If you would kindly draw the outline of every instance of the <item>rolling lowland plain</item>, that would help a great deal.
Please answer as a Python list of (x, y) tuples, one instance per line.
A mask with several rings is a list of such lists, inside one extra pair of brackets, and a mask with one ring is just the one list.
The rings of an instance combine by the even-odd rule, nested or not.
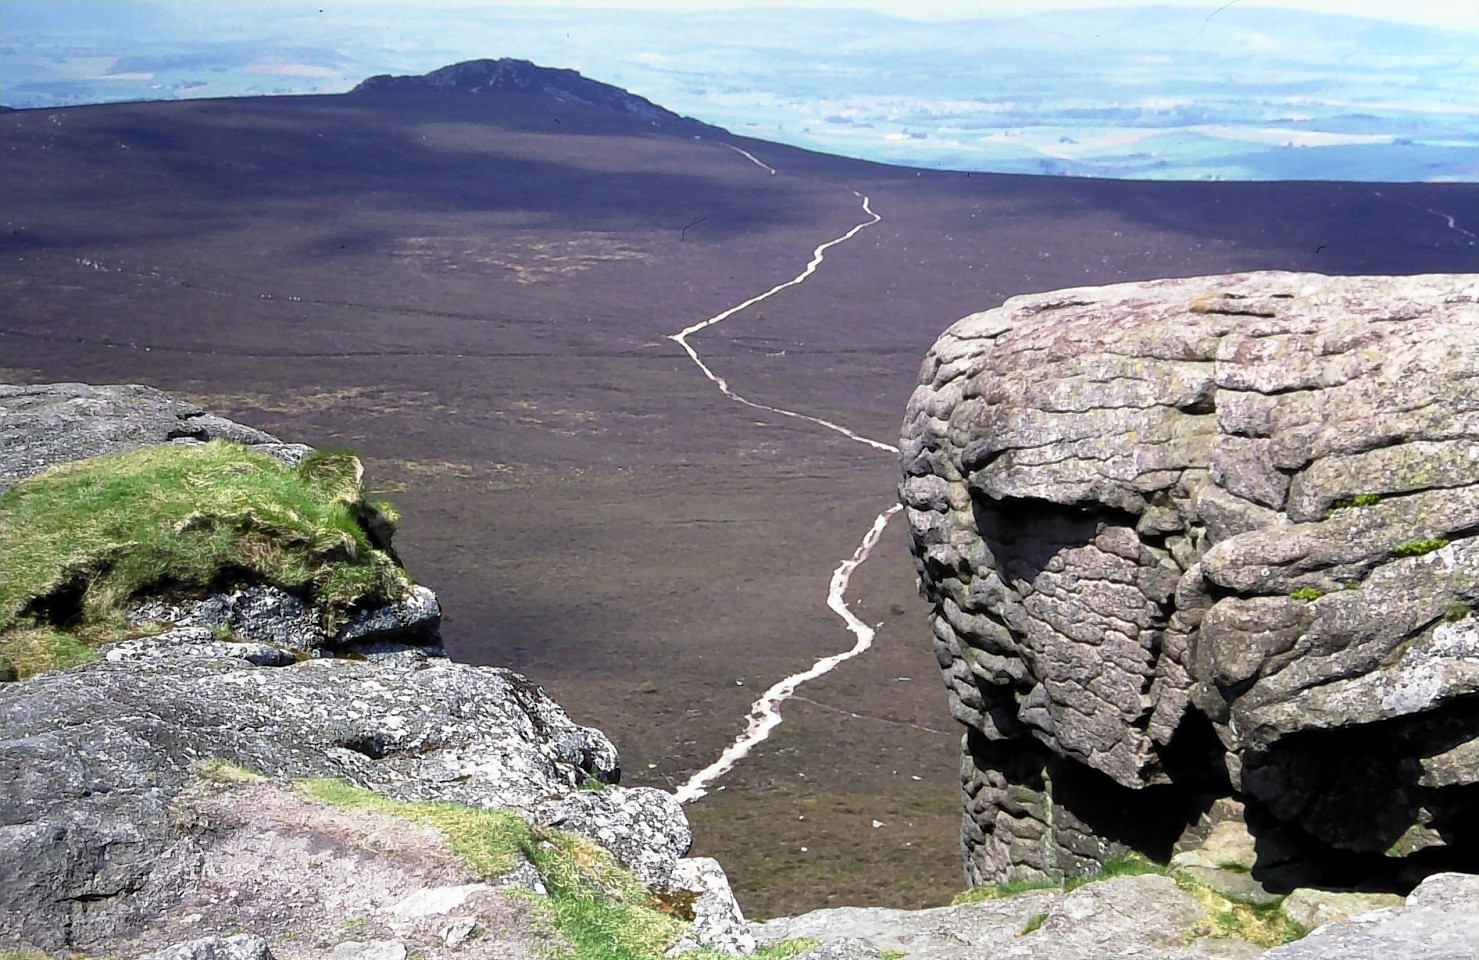
[[(294, 441), (361, 452), (373, 487), (404, 512), (398, 550), (413, 575), (440, 593), (453, 657), (515, 668), (541, 683), (578, 721), (602, 728), (623, 752), (626, 784), (672, 787), (715, 758), (741, 730), (751, 701), (768, 685), (854, 642), (825, 602), (830, 576), (896, 494), (894, 457), (813, 425), (747, 408), (721, 395), (669, 336), (798, 275), (816, 247), (866, 220), (859, 193), (883, 219), (832, 249), (811, 278), (691, 338), (700, 355), (739, 393), (892, 443), (922, 355), (947, 324), (1017, 294), (1087, 284), (1260, 269), (1394, 274), (1475, 270), (1479, 191), (1473, 184), (1153, 183), (921, 171), (829, 157), (696, 126), (659, 128), (633, 116), (526, 93), (402, 93), (132, 104), (0, 113), (0, 381), (147, 382)], [(762, 917), (837, 904), (934, 905), (959, 889), (958, 729), (949, 717), (901, 525), (895, 520), (848, 590), (852, 610), (879, 629), (874, 649), (802, 689), (772, 737), (689, 809), (699, 852), (723, 861), (749, 914)]]

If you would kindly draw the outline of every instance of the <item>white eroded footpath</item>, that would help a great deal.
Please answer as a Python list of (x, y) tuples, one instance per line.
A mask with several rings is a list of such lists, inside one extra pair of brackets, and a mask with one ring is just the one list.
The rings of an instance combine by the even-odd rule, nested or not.
[[(713, 782), (730, 771), (782, 722), (781, 705), (795, 694), (800, 685), (822, 676), (842, 663), (863, 653), (871, 646), (877, 631), (854, 615), (847, 605), (846, 594), (852, 573), (868, 557), (891, 519), (902, 509), (896, 503), (878, 515), (850, 558), (844, 559), (834, 571), (828, 589), (827, 604), (843, 621), (854, 637), (852, 648), (817, 660), (809, 669), (779, 680), (752, 704), (744, 732), (712, 763), (695, 773), (674, 792), (679, 802), (686, 804), (704, 797)], [(734, 315), (810, 278), (824, 261), (826, 251), (855, 237), (859, 232), (883, 219), (871, 209), (869, 197), (853, 190), (860, 199), (863, 213), (869, 217), (838, 237), (817, 246), (805, 268), (797, 276), (731, 308), (668, 337), (681, 346), (707, 379), (731, 400), (754, 409), (807, 422), (884, 452), (897, 453), (896, 446), (868, 438), (832, 421), (755, 401), (733, 391), (724, 378), (712, 371), (689, 342), (691, 336), (716, 325)], [(776, 171), (745, 150), (724, 144), (774, 175)]]

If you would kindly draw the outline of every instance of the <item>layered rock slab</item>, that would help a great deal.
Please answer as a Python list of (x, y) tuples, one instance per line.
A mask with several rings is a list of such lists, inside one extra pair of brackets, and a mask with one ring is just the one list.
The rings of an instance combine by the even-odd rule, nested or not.
[(1149, 282), (1020, 297), (953, 325), (928, 354), (902, 430), (900, 490), (953, 715), (966, 726), (963, 772), (967, 874), (973, 882), (1081, 872), (1131, 848), (1164, 858), (1181, 830), (1222, 795), (1242, 801), (1263, 854), (1255, 873), (1284, 868), (1288, 879), (1316, 879), (1322, 867), (1411, 881), (1432, 870), (1474, 862), (1477, 841), (1460, 812), (1479, 784), (1479, 619), (1479, 278), (1465, 275), (1386, 278), (1263, 273)]

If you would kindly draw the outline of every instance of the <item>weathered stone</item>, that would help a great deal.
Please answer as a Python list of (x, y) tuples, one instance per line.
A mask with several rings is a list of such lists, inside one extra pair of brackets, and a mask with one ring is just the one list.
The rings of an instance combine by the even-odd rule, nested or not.
[(668, 952), (670, 956), (694, 949), (704, 948), (724, 954), (745, 955), (755, 952), (756, 942), (733, 895), (723, 868), (712, 857), (681, 858), (670, 873), (665, 886), (670, 896), (680, 893), (682, 902), (690, 903), (692, 925), (688, 934)]
[(1230, 816), (1212, 823), (1205, 836), (1191, 843), (1179, 841), (1177, 846), (1182, 847), (1170, 860), (1171, 867), (1230, 868), (1247, 871), (1252, 869), (1257, 860), (1256, 841), (1240, 817)]
[(327, 955), (327, 960), (407, 960), (408, 952), (404, 944), (397, 941), (374, 940), (376, 941), (345, 941), (335, 946)]
[[(749, 935), (722, 871), (712, 860), (683, 861), (692, 835), (674, 797), (651, 789), (623, 790), (616, 750), (598, 731), (576, 725), (536, 685), (506, 670), (450, 663), (438, 638), (440, 611), (432, 591), (407, 585), (403, 601), (355, 612), (332, 636), (302, 600), (274, 587), (247, 584), (186, 602), (143, 601), (132, 612), (134, 624), (166, 628), (107, 645), (98, 661), (0, 686), (0, 948), (97, 949), (133, 956), (175, 941), (168, 960), (239, 960), (263, 940), (219, 936), (232, 928), (281, 934), (293, 957), (402, 957), (456, 947), (468, 958), (536, 958), (562, 946), (513, 888), (547, 894), (540, 872), (519, 856), (504, 877), (474, 875), (437, 831), (384, 814), (328, 807), (280, 784), (322, 776), (346, 780), (392, 799), (445, 801), (507, 810), (590, 837), (660, 892), (681, 885), (695, 905), (696, 943), (724, 951), (746, 950)], [(64, 388), (0, 388), (0, 479), (32, 474), (50, 462), (163, 442), (186, 443), (217, 437), (248, 443), (291, 462), (305, 451), (145, 388)], [(300, 950), (304, 936), (342, 927), (362, 935), (331, 948)], [(473, 937), (479, 926), (497, 937)]]
[[(648, 886), (658, 889), (669, 885), (673, 869), (692, 844), (692, 834), (678, 802), (671, 794), (650, 788), (581, 790), (556, 795), (533, 805), (529, 813), (535, 822), (588, 838), (611, 851)], [(592, 782), (600, 786), (596, 771), (591, 772)]]
[(315, 610), (301, 599), (275, 586), (251, 585), (193, 600), (170, 602), (150, 600), (136, 604), (127, 617), (134, 624), (169, 624), (181, 627), (202, 627), (223, 632), (236, 639), (317, 655), (321, 652), (382, 658), (406, 655), (445, 655), (440, 649), (439, 629), (441, 612), (435, 593), (423, 586), (408, 586), (406, 599), (358, 611), (332, 635), (325, 630)]
[(884, 960), (884, 955), (863, 940), (855, 938), (842, 938), (816, 947), (795, 956), (797, 960)]
[(982, 956), (986, 948), (1010, 942), (1031, 920), (1042, 915), (1064, 895), (1057, 891), (1035, 891), (1018, 896), (955, 906), (912, 911), (884, 908), (845, 907), (824, 909), (789, 918), (782, 918), (750, 925), (758, 943), (763, 946), (794, 938), (816, 939), (824, 945), (843, 940), (859, 941), (876, 951), (898, 953), (941, 960), (965, 960)]
[(1446, 873), (1429, 876), (1407, 899), (1404, 907), (1380, 909), (1319, 927), (1302, 940), (1268, 951), (1264, 960), (1395, 960), (1468, 960), (1479, 954), (1479, 876)]
[[(981, 736), (965, 738), (966, 870), (975, 883), (1088, 869), (1127, 846), (1161, 857), (1209, 792), (1248, 802), (1257, 881), (1273, 875), (1268, 851), (1279, 850), (1279, 878), (1307, 876), (1297, 862), (1379, 878), (1479, 861), (1479, 845), (1463, 822), (1463, 791), (1476, 781), (1470, 701), (1479, 683), (1479, 390), (1479, 280), (1472, 276), (1338, 278), (1272, 273), (1171, 280), (1025, 296), (961, 321), (941, 336), (924, 365), (901, 432), (901, 493), (953, 716)], [(1139, 805), (1072, 771), (1082, 767), (1146, 798)], [(1321, 858), (1334, 850), (1375, 855), (1359, 862)]]
[(117, 662), (155, 658), (227, 658), (244, 660), (256, 666), (287, 666), (297, 659), (290, 651), (265, 643), (218, 640), (210, 628), (195, 626), (169, 629), (158, 634), (124, 640), (105, 645), (102, 649), (102, 657), (109, 662)]
[(1196, 925), (1207, 918), (1202, 908), (1165, 876), (1138, 876), (1088, 883), (1071, 892), (1043, 890), (955, 906), (913, 911), (878, 908), (835, 908), (751, 925), (761, 945), (798, 937), (822, 941), (815, 955), (820, 958), (903, 954), (935, 960), (1098, 960), (1135, 957), (1147, 960), (1201, 960), (1207, 958), (1250, 960), (1264, 951), (1242, 940), (1194, 940)]
[(1406, 901), (1398, 894), (1345, 891), (1330, 891), (1305, 888), (1298, 888), (1286, 896), (1280, 906), (1281, 913), (1310, 932), (1328, 924), (1344, 921), (1379, 910), (1402, 907)]
[[(450, 801), (518, 810), (530, 815), (551, 796), (576, 793), (585, 781), (617, 779), (617, 752), (598, 732), (575, 725), (536, 687), (512, 672), (430, 659), (420, 669), (342, 659), (309, 660), (282, 667), (257, 667), (239, 658), (164, 658), (91, 663), (0, 688), (0, 903), (0, 934), (49, 949), (105, 942), (179, 898), (201, 867), (198, 842), (169, 816), (170, 800), (187, 784), (192, 761), (217, 758), (279, 778), (339, 777), (399, 799)], [(624, 847), (627, 822), (588, 831)]]
[(273, 955), (266, 940), (258, 936), (243, 934), (229, 937), (207, 937), (175, 945), (143, 956), (139, 960), (273, 960)]
[(294, 465), (310, 450), (299, 444), (285, 444), (267, 433), (206, 413), (202, 408), (150, 387), (135, 384), (111, 386), (66, 383), (31, 386), (0, 385), (0, 493), (16, 482), (58, 464), (169, 442), (203, 443), (215, 437), (245, 444)]

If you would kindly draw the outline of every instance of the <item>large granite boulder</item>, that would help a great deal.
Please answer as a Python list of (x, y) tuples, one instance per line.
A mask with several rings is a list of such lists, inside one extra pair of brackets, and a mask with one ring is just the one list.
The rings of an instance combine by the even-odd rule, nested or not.
[(1467, 815), (1479, 790), (1479, 344), (1479, 276), (1355, 277), (1262, 273), (1138, 283), (1027, 296), (957, 322), (927, 357), (903, 427), (901, 493), (953, 715), (965, 725), (963, 842), (971, 881), (1083, 872), (1128, 849), (1166, 860), (1175, 842), (1222, 798), (1230, 798), (1254, 838), (1254, 877), (1275, 888), (1306, 882), (1411, 884), (1434, 870), (1479, 867), (1479, 839)]

